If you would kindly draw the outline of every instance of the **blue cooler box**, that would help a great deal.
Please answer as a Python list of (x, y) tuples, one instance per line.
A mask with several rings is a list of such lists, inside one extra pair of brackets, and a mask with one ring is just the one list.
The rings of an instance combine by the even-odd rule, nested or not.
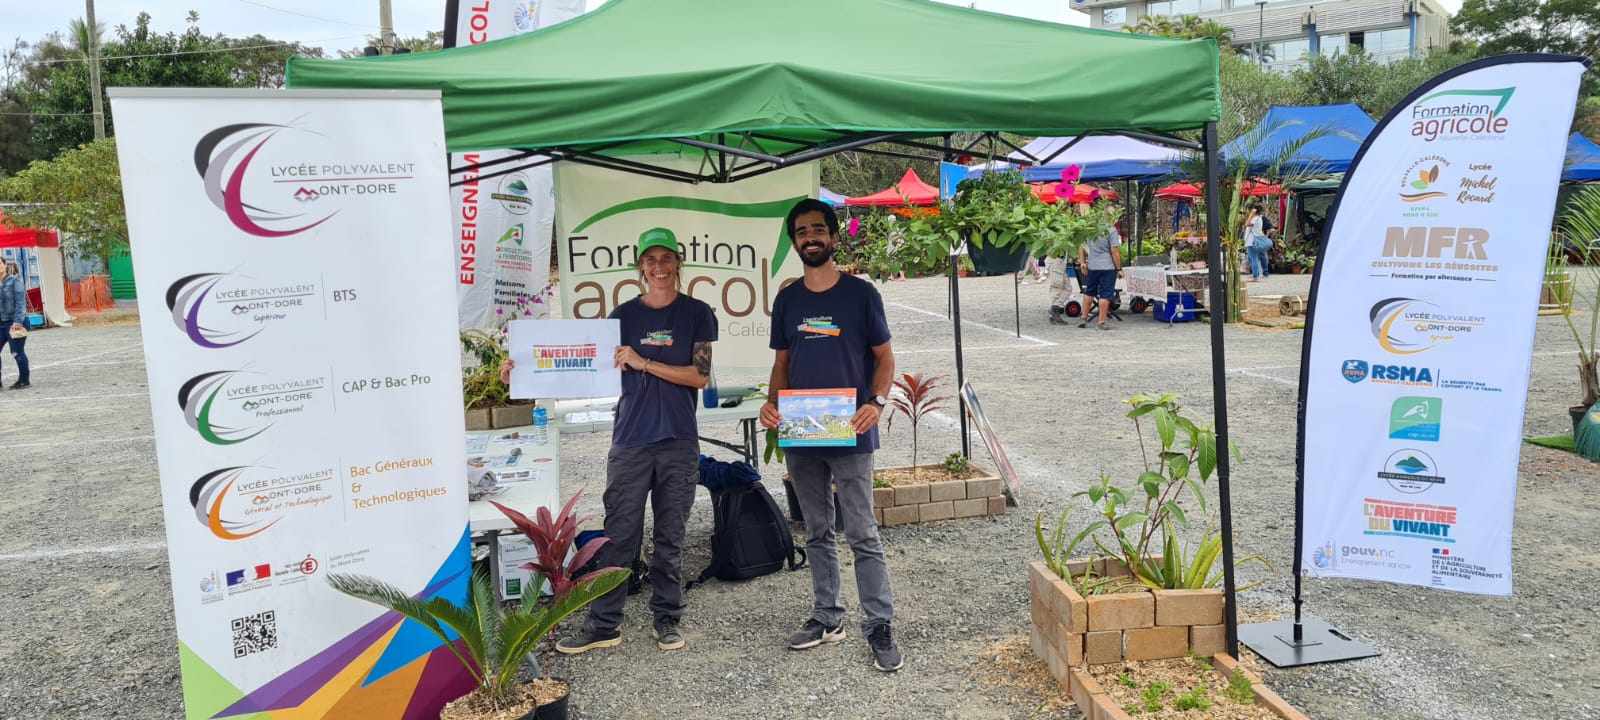
[(1152, 312), (1154, 319), (1161, 322), (1175, 323), (1192, 321), (1196, 319), (1196, 301), (1193, 293), (1183, 292), (1168, 292), (1166, 302), (1156, 302)]

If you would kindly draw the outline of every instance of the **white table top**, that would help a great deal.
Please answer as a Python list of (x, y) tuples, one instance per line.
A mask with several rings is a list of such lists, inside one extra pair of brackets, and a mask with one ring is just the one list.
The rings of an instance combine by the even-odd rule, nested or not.
[(508, 530), (515, 526), (500, 511), (490, 504), (490, 500), (532, 516), (539, 507), (549, 507), (552, 513), (560, 507), (559, 448), (560, 431), (557, 427), (536, 428), (528, 426), (467, 433), (469, 463), (480, 461), (500, 478), (501, 488), (496, 494), (469, 503), (469, 522), (472, 534)]
[[(569, 433), (598, 432), (612, 427), (617, 398), (601, 398), (589, 400), (558, 401), (552, 413), (551, 425)], [(701, 402), (696, 404), (696, 418), (698, 422), (726, 420), (748, 420), (758, 418), (761, 405), (761, 399), (744, 399), (741, 404), (731, 408), (705, 408)]]

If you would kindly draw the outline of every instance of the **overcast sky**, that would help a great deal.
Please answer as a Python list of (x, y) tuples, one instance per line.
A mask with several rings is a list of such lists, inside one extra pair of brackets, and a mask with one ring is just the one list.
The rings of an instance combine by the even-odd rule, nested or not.
[[(153, 28), (159, 32), (182, 31), (188, 10), (199, 12), (201, 29), (209, 34), (221, 33), (231, 36), (261, 34), (279, 40), (299, 41), (328, 50), (359, 47), (364, 36), (377, 33), (377, 0), (96, 0), (96, 18), (109, 29), (123, 23), (131, 26), (139, 11), (151, 13)], [(0, 0), (0, 40), (8, 45), (17, 36), (30, 43), (53, 31), (64, 31), (70, 19), (83, 16), (84, 4), (75, 0), (36, 2)], [(975, 0), (980, 9), (1076, 25), (1088, 25), (1087, 16), (1069, 9), (1070, 0)], [(419, 36), (430, 30), (442, 30), (445, 0), (392, 0), (396, 32), (403, 36)], [(606, 0), (586, 0), (591, 10)], [(969, 4), (972, 0), (947, 0), (953, 4)]]

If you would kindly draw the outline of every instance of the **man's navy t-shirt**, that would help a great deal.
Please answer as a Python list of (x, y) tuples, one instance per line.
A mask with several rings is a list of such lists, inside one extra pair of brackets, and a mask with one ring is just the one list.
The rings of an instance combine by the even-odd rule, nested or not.
[[(685, 366), (692, 364), (694, 343), (716, 341), (718, 333), (717, 320), (708, 304), (680, 292), (673, 302), (662, 308), (651, 308), (638, 297), (619, 306), (608, 317), (620, 321), (620, 338), (622, 343), (631, 347), (642, 357), (663, 364)], [(698, 439), (695, 414), (697, 391), (689, 387), (672, 383), (640, 370), (622, 371), (622, 392), (613, 427), (613, 445), (619, 447), (637, 447), (672, 439)]]
[[(858, 407), (870, 401), (874, 394), (870, 385), (877, 364), (870, 348), (889, 342), (890, 338), (880, 294), (868, 281), (842, 273), (835, 285), (824, 292), (816, 293), (806, 288), (803, 282), (796, 282), (779, 291), (773, 304), (770, 343), (772, 350), (788, 350), (788, 387), (794, 389), (856, 388)], [(786, 452), (802, 455), (844, 455), (871, 452), (878, 448), (878, 432), (876, 427), (859, 435), (854, 447), (807, 447), (787, 448)]]

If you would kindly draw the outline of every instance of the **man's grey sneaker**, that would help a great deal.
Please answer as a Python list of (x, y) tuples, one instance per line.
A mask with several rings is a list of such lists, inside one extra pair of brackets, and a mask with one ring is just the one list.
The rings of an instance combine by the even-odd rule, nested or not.
[(575, 655), (597, 649), (615, 647), (621, 643), (621, 635), (619, 631), (598, 631), (585, 628), (570, 636), (563, 638), (556, 643), (556, 648), (559, 653), (570, 655)]
[(1099, 330), (1104, 330), (1108, 331), (1114, 329), (1107, 323), (1101, 323), (1097, 326)]
[(886, 623), (875, 626), (869, 631), (867, 639), (874, 658), (874, 667), (880, 671), (891, 672), (899, 670), (903, 665), (904, 660), (893, 639), (890, 625)]
[(842, 625), (830, 629), (815, 619), (808, 619), (800, 629), (789, 637), (788, 647), (793, 650), (803, 650), (813, 648), (825, 643), (838, 643), (846, 637)]
[(654, 622), (654, 633), (658, 648), (664, 651), (670, 651), (684, 648), (686, 643), (679, 630), (679, 623), (675, 620), (668, 618), (660, 618)]

